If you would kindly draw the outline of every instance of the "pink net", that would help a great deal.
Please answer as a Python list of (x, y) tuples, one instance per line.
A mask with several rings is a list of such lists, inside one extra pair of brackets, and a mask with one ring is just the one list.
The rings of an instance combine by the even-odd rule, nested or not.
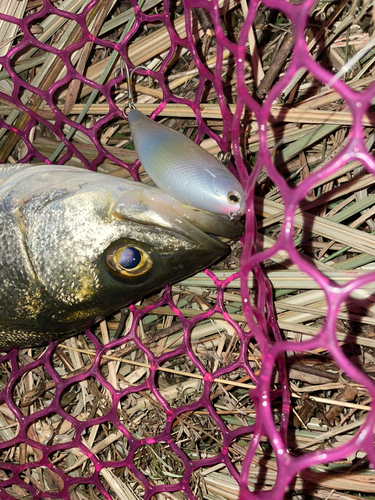
[[(375, 465), (374, 432), (375, 410), (371, 409), (353, 437), (344, 444), (295, 456), (287, 451), (287, 432), (291, 400), (284, 355), (291, 351), (298, 353), (323, 347), (348, 377), (365, 388), (373, 401), (375, 397), (375, 387), (372, 379), (347, 358), (335, 334), (340, 309), (355, 290), (375, 281), (375, 273), (362, 274), (348, 283), (338, 284), (296, 250), (293, 231), (297, 209), (310, 190), (352, 160), (360, 160), (369, 173), (375, 173), (375, 161), (367, 150), (363, 135), (363, 119), (375, 95), (374, 85), (359, 93), (337, 80), (310, 56), (305, 39), (305, 28), (314, 0), (295, 5), (282, 0), (263, 2), (267, 7), (283, 12), (293, 24), (295, 32), (294, 55), (286, 71), (261, 104), (250, 95), (245, 81), (246, 47), (249, 31), (254, 21), (259, 2), (250, 1), (248, 14), (239, 34), (238, 43), (231, 42), (223, 31), (220, 10), (234, 7), (238, 2), (226, 3), (183, 0), (185, 31), (170, 20), (170, 3), (165, 0), (161, 14), (147, 15), (134, 0), (135, 20), (129, 32), (117, 43), (92, 34), (87, 27), (87, 17), (99, 2), (92, 0), (77, 14), (69, 13), (44, 0), (40, 11), (20, 19), (1, 13), (0, 19), (21, 28), (22, 37), (0, 60), (13, 82), (11, 96), (2, 90), (0, 98), (14, 109), (26, 112), (30, 119), (20, 128), (1, 119), (3, 138), (10, 141), (14, 133), (23, 141), (26, 153), (20, 161), (52, 162), (35, 147), (31, 132), (37, 124), (43, 124), (62, 140), (65, 149), (58, 162), (67, 164), (74, 155), (88, 168), (94, 170), (107, 159), (126, 169), (137, 179), (139, 163), (127, 164), (102, 144), (101, 135), (104, 128), (123, 115), (114, 100), (115, 85), (123, 81), (123, 76), (109, 77), (103, 85), (79, 73), (71, 63), (72, 54), (89, 42), (122, 56), (131, 66), (144, 62), (136, 49), (136, 35), (142, 26), (159, 21), (166, 27), (170, 42), (158, 71), (148, 71), (159, 85), (164, 98), (152, 116), (158, 115), (168, 103), (185, 104), (191, 109), (198, 123), (198, 142), (206, 135), (214, 139), (222, 150), (233, 149), (239, 176), (247, 192), (246, 226), (240, 272), (220, 280), (212, 272), (206, 271), (217, 290), (217, 301), (209, 310), (187, 319), (175, 305), (170, 287), (159, 301), (140, 309), (131, 306), (132, 321), (127, 335), (104, 345), (93, 332), (86, 331), (88, 346), (96, 351), (91, 367), (63, 379), (56, 370), (57, 344), (52, 344), (36, 360), (14, 351), (0, 357), (2, 366), (7, 366), (7, 382), (0, 396), (3, 414), (5, 410), (19, 423), (19, 430), (0, 443), (2, 455), (0, 497), (59, 498), (64, 499), (89, 497), (89, 493), (108, 499), (122, 496), (113, 486), (107, 473), (119, 470), (124, 488), (131, 483), (135, 497), (149, 499), (159, 493), (176, 492), (181, 496), (165, 498), (198, 498), (199, 473), (223, 465), (235, 481), (236, 487), (231, 494), (217, 491), (218, 498), (265, 499), (281, 499), (300, 471), (309, 467), (339, 461), (362, 449), (366, 453), (370, 468)], [(341, 95), (351, 113), (352, 123), (349, 141), (341, 153), (294, 188), (289, 185), (271, 159), (267, 129), (274, 101), (282, 94), (287, 84), (301, 68), (306, 69), (318, 82), (330, 86)], [(310, 341), (282, 341), (273, 306), (273, 291), (260, 265), (283, 250), (288, 253), (290, 261), (309, 276), (323, 291), (328, 310), (323, 327)], [(218, 312), (237, 334), (240, 347), (237, 358), (211, 371), (199, 361), (190, 341), (193, 327)], [(214, 379), (226, 377), (238, 372), (257, 387), (248, 392), (255, 408), (255, 422), (231, 429), (220, 416), (212, 401)], [(282, 229), (276, 243), (271, 248), (257, 252), (255, 212), (262, 212), (262, 202), (253, 195), (263, 168), (279, 190), (285, 206)], [(188, 357), (204, 381), (200, 397), (176, 408), (161, 394), (156, 368), (181, 357)], [(221, 442), (214, 454), (193, 459), (176, 440), (173, 431), (183, 417), (203, 408), (217, 427)], [(181, 322), (184, 337), (179, 346), (157, 357), (141, 340), (139, 330), (142, 320), (151, 310), (168, 305)], [(107, 116), (89, 124), (80, 124), (64, 115), (57, 105), (57, 96), (73, 79), (98, 91), (108, 105)], [(32, 46), (56, 55), (66, 68), (66, 73), (44, 90), (24, 81), (15, 70), (13, 59)], [(103, 356), (119, 346), (123, 349), (138, 349), (150, 367), (149, 375), (124, 389), (115, 388), (103, 375)], [(174, 55), (181, 48), (189, 51), (199, 72), (199, 82), (194, 98), (180, 98), (173, 94), (163, 77)], [(61, 49), (41, 42), (30, 31), (30, 27), (51, 14), (76, 21), (81, 30), (81, 37)], [(131, 419), (125, 422), (120, 409), (135, 403), (134, 395), (143, 392), (148, 394), (158, 409), (154, 416), (164, 426), (153, 435), (141, 435), (133, 429)], [(83, 380), (89, 386), (94, 381), (101, 386), (102, 394), (92, 393), (101, 404), (103, 397), (107, 405), (101, 416), (82, 419), (83, 410), (72, 412), (64, 398), (73, 387), (77, 392)], [(201, 7), (209, 12), (215, 30), (217, 57), (213, 72), (204, 64), (196, 44), (198, 26), (191, 9)], [(46, 408), (29, 410), (20, 403), (19, 384), (24, 374), (47, 373), (50, 402)], [(249, 482), (257, 448), (266, 442), (277, 460), (273, 487), (262, 490), (261, 483)], [(113, 445), (113, 461), (90, 446), (90, 432), (95, 426), (108, 425), (123, 443), (121, 450)], [(201, 103), (209, 84), (215, 91), (223, 120), (222, 136), (215, 134), (202, 118)], [(259, 130), (259, 148), (256, 164), (249, 175), (242, 156), (244, 132), (250, 118), (255, 119)], [(226, 310), (224, 292), (240, 277), (243, 308), (248, 328), (241, 329)], [(180, 464), (178, 477), (159, 479), (145, 474), (141, 457), (154, 454), (156, 462), (171, 460)], [(232, 54), (237, 80), (237, 98), (234, 112), (227, 104), (225, 88), (221, 77), (225, 50)], [(68, 440), (61, 442), (49, 436), (39, 436), (35, 426), (41, 422), (52, 422), (57, 415), (60, 426), (67, 422), (71, 429)], [(66, 450), (77, 450), (77, 457), (83, 455), (89, 464), (86, 475), (75, 476), (74, 467), (58, 466)], [(65, 124), (82, 133), (94, 147), (96, 158), (88, 159), (75, 142), (66, 138)], [(241, 467), (236, 466), (231, 449), (242, 435), (252, 436)], [(262, 362), (259, 374), (251, 368), (247, 352), (251, 342), (261, 350)], [(51, 114), (44, 114), (23, 97), (27, 90), (40, 97)], [(256, 305), (251, 300), (247, 280), (253, 273)], [(279, 386), (275, 389), (275, 366), (279, 375)], [(307, 219), (304, 230), (312, 230)]]

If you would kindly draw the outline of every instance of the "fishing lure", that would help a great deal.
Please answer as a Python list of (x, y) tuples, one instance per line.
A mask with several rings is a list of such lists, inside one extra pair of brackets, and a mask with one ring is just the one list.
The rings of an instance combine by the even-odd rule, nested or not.
[(245, 196), (241, 185), (231, 172), (218, 160), (196, 143), (180, 133), (150, 119), (134, 107), (131, 82), (135, 67), (130, 74), (126, 65), (124, 64), (127, 76), (128, 86), (128, 112), (123, 111), (124, 116), (128, 119), (135, 148), (143, 168), (154, 182), (161, 190), (188, 205), (206, 211), (235, 218), (243, 215), (245, 208)]

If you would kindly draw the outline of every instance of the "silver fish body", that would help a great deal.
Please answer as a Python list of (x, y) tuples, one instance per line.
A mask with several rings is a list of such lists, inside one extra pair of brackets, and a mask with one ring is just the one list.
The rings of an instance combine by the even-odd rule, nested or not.
[(245, 199), (242, 186), (228, 169), (214, 157), (193, 141), (181, 134), (149, 119), (136, 109), (131, 109), (127, 114), (135, 148), (144, 169), (159, 188), (165, 192), (189, 205), (206, 211), (224, 215), (239, 216), (243, 214), (245, 209)]
[(48, 165), (38, 166), (11, 165), (0, 168), (0, 348), (37, 345), (78, 333), (119, 308), (135, 301), (169, 283), (180, 280), (209, 265), (223, 256), (228, 250), (227, 245), (196, 227), (193, 221), (201, 216), (192, 212), (186, 215), (177, 200), (173, 200), (156, 188), (73, 167)]

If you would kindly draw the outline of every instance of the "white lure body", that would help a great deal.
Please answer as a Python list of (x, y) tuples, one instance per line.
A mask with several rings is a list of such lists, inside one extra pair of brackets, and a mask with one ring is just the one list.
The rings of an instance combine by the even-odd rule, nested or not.
[(243, 215), (245, 208), (244, 192), (241, 185), (231, 172), (218, 160), (193, 141), (181, 134), (149, 119), (136, 109), (131, 109), (127, 114), (136, 151), (143, 167), (150, 177), (161, 190), (190, 206), (214, 213), (233, 217)]

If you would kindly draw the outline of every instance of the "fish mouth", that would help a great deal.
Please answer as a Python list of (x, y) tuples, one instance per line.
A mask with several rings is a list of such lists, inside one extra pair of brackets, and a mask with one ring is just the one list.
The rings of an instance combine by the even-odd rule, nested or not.
[[(181, 235), (194, 250), (194, 270), (203, 269), (228, 253), (229, 246), (214, 235), (216, 229), (220, 229), (222, 217), (185, 207), (182, 203), (156, 188), (145, 186), (144, 188), (124, 193), (112, 207), (111, 216), (116, 219), (123, 221), (129, 221), (159, 228), (166, 232)], [(232, 233), (237, 235), (238, 230), (229, 220), (228, 227), (233, 229), (221, 231), (227, 234)]]
[(204, 211), (200, 209), (186, 205), (182, 202), (158, 189), (144, 184), (142, 188), (129, 192), (124, 193), (113, 206), (111, 212), (111, 216), (123, 220), (131, 220), (138, 223), (143, 223), (149, 225), (158, 226), (164, 229), (172, 230), (181, 234), (189, 234), (201, 241), (204, 239), (203, 235), (207, 236), (213, 241), (213, 245), (221, 243), (219, 239), (212, 236), (213, 235), (219, 236), (230, 240), (239, 238), (244, 230), (244, 226), (238, 216), (233, 218)]
[(168, 276), (167, 281), (169, 283), (178, 282), (200, 271), (205, 269), (225, 257), (229, 253), (230, 247), (214, 236), (207, 235), (202, 232), (198, 241), (190, 233), (184, 235), (190, 248), (182, 248), (163, 256), (165, 263), (166, 269), (171, 270), (175, 269), (174, 276)]

